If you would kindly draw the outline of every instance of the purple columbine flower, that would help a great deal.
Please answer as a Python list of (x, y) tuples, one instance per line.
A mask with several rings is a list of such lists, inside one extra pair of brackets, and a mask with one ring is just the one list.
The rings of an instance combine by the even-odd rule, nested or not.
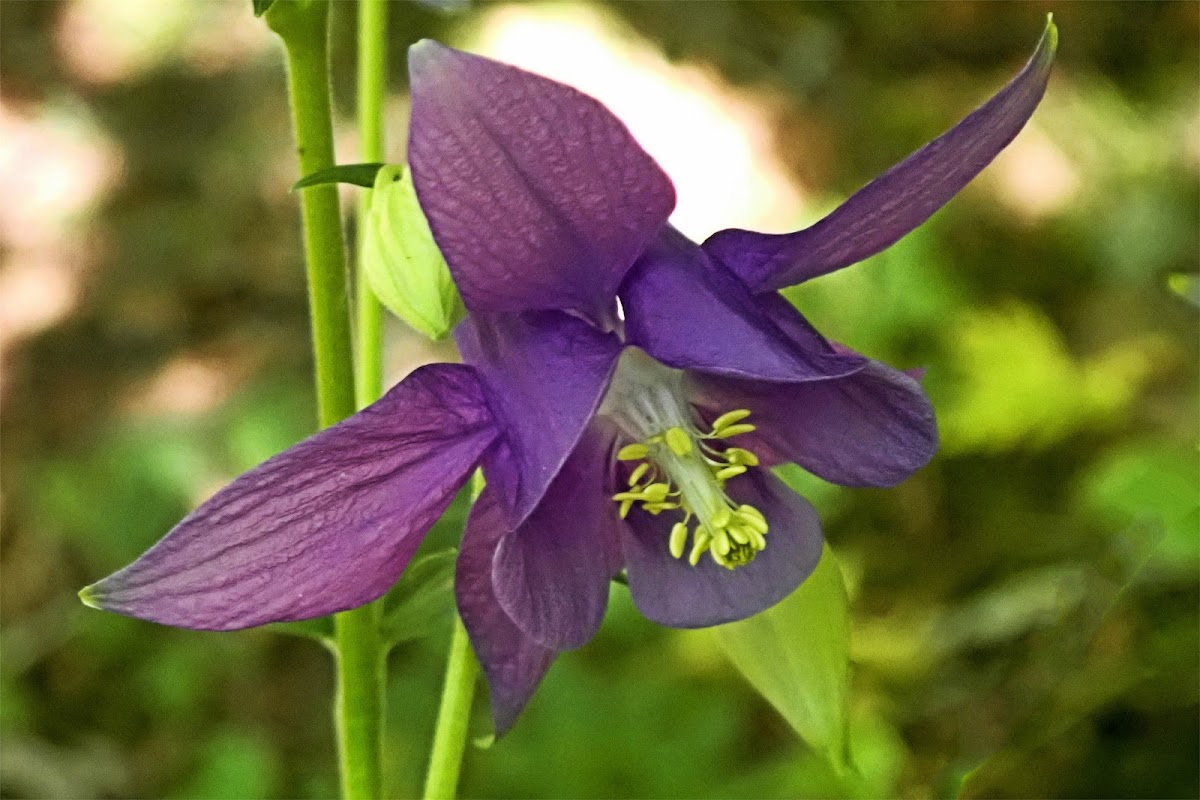
[(821, 554), (820, 523), (811, 506), (768, 472), (771, 465), (791, 461), (834, 483), (852, 486), (893, 486), (929, 461), (938, 444), (933, 410), (915, 378), (823, 339), (776, 290), (863, 260), (918, 226), (975, 176), (1021, 129), (1044, 93), (1056, 41), (1051, 25), (1030, 62), (998, 94), (947, 132), (874, 181), (814, 226), (789, 235), (723, 230), (698, 246), (667, 224), (675, 193), (669, 180), (617, 119), (594, 99), (546, 78), (425, 40), (409, 50), (413, 105), (409, 160), (419, 198), (470, 314), (454, 333), (465, 363), (422, 366), (370, 407), (247, 472), (205, 503), (134, 563), (83, 592), (98, 607), (181, 627), (224, 630), (322, 615), (368, 603), (390, 588), (427, 531), (478, 464), (489, 481), (468, 519), (455, 574), (458, 606), (490, 684), (497, 731), (507, 730), (558, 652), (585, 644), (602, 623), (610, 580), (624, 568), (633, 600), (646, 617), (672, 627), (700, 627), (745, 618), (781, 600), (809, 575)]

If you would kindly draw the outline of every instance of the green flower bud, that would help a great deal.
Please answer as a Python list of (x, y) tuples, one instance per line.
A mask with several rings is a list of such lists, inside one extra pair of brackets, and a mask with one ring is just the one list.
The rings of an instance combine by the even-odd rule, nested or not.
[(376, 174), (362, 257), (362, 273), (383, 305), (418, 331), (432, 339), (443, 339), (465, 315), (463, 303), (418, 202), (409, 171), (400, 165), (386, 165)]

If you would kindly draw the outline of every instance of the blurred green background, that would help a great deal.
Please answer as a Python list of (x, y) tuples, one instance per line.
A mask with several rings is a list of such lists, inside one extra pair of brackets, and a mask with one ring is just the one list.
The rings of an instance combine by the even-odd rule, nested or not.
[[(929, 224), (877, 258), (795, 290), (791, 296), (825, 334), (903, 368), (924, 364), (945, 442), (934, 463), (893, 491), (840, 490), (795, 470), (787, 477), (816, 502), (851, 587), (854, 625), (853, 747), (858, 773), (835, 775), (731, 669), (704, 634), (662, 630), (640, 618), (619, 586), (600, 636), (559, 660), (513, 733), (489, 749), (469, 748), (462, 785), (466, 797), (605, 797), (1196, 797), (1198, 793), (1198, 574), (1197, 264), (1200, 197), (1197, 3), (639, 3), (537, 6), (462, 3), (394, 4), (389, 149), (400, 158), (405, 121), (403, 48), (424, 35), (469, 46), (523, 19), (565, 19), (651, 59), (662, 74), (702, 75), (705, 91), (739, 99), (732, 121), (766, 120), (759, 165), (794, 194), (789, 228), (809, 221), (988, 97), (1022, 64), (1052, 10), (1062, 34), (1054, 78), (1033, 123), (1002, 158)], [(0, 2), (0, 337), (3, 403), (0, 683), (0, 793), (5, 797), (334, 797), (337, 787), (330, 721), (331, 659), (317, 644), (266, 630), (214, 635), (168, 629), (83, 608), (75, 590), (127, 563), (223, 482), (312, 431), (314, 415), (292, 157), (280, 52), (245, 2), (174, 0)], [(386, 781), (395, 796), (419, 791), (448, 639), (445, 633), (397, 649), (391, 659)], [(353, 161), (353, 2), (334, 4), (335, 80), (342, 160)], [(445, 352), (422, 343), (396, 323), (388, 330), (389, 379)], [(683, 196), (704, 201), (704, 162), (688, 181), (673, 172)], [(432, 540), (451, 544), (463, 509), (455, 506)], [(528, 48), (561, 44), (551, 28), (533, 26)], [(720, 150), (703, 154), (715, 171), (730, 158)], [(473, 728), (489, 732), (482, 701)]]

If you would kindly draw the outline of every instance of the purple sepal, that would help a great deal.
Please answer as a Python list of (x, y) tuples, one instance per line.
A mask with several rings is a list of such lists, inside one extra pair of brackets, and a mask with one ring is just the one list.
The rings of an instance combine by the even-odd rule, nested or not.
[(762, 310), (760, 299), (752, 296), (739, 279), (675, 229), (667, 226), (633, 268), (621, 288), (620, 295), (625, 312), (626, 342), (639, 346), (657, 360), (672, 367), (734, 377), (781, 381), (819, 380), (851, 373), (862, 368), (865, 359), (855, 354), (839, 354), (792, 309), (788, 328), (783, 328)]
[(964, 187), (1008, 145), (1027, 122), (1044, 94), (1054, 56), (1057, 34), (1051, 23), (1027, 65), (1003, 89), (949, 130), (859, 190), (834, 211), (809, 228), (791, 234), (767, 234), (735, 229), (717, 232), (704, 243), (704, 249), (734, 270), (754, 293), (783, 288), (849, 266), (883, 250), (920, 225)]
[(568, 86), (498, 62), (423, 40), (409, 48), (412, 114), (408, 153), (418, 198), (467, 307), (475, 313), (545, 309), (577, 309), (589, 315), (608, 313), (617, 284), (675, 207), (675, 191), (669, 179), (615, 116), (596, 100)]
[(509, 618), (497, 600), (493, 586), (492, 566), (497, 545), (507, 529), (502, 509), (493, 490), (489, 487), (483, 491), (470, 512), (456, 565), (455, 590), (459, 612), (489, 685), (492, 714), (496, 735), (500, 736), (511, 728), (558, 653), (535, 643)]
[(589, 641), (601, 625), (608, 601), (610, 580), (621, 568), (620, 524), (609, 478), (615, 432), (594, 424), (581, 440), (534, 511), (521, 526), (505, 535), (498, 545), (493, 566), (493, 581), (499, 603), (525, 634), (540, 644), (559, 651), (579, 647)]
[(663, 625), (680, 628), (705, 627), (743, 619), (772, 606), (788, 595), (809, 576), (820, 558), (823, 540), (818, 516), (810, 504), (765, 470), (755, 470), (728, 483), (731, 499), (757, 507), (768, 521), (767, 547), (751, 562), (731, 570), (716, 564), (706, 552), (695, 568), (685, 559), (673, 559), (668, 549), (669, 533), (677, 519), (669, 514), (654, 516), (635, 508), (630, 514), (623, 538), (631, 596), (639, 611), (649, 619)]
[(471, 315), (456, 328), (455, 337), (465, 362), (477, 369), (504, 436), (484, 458), (485, 474), (505, 507), (509, 530), (521, 524), (541, 499), (549, 485), (578, 442), (606, 390), (622, 346), (617, 336), (600, 331), (577, 317), (556, 310), (518, 314)]
[(303, 441), (244, 474), (207, 501), (132, 564), (83, 591), (82, 597), (96, 607), (169, 625), (195, 629), (228, 630), (320, 616), (362, 605), (385, 593), (409, 561), (427, 530), (441, 515), (497, 433), (474, 371), (463, 365), (436, 364), (418, 369), (374, 404), (355, 415)]
[(704, 409), (747, 408), (758, 430), (738, 438), (738, 445), (753, 450), (767, 464), (792, 461), (827, 481), (841, 485), (879, 487), (895, 485), (925, 465), (937, 450), (938, 434), (933, 408), (917, 380), (880, 362), (868, 361), (866, 367), (853, 375), (826, 381), (787, 385), (692, 375), (695, 404)]

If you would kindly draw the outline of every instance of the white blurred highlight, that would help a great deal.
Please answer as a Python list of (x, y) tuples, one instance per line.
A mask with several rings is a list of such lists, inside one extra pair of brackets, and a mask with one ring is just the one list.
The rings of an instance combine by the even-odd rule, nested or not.
[(735, 90), (707, 69), (669, 63), (655, 47), (640, 39), (618, 21), (596, 9), (582, 5), (502, 5), (484, 13), (477, 32), (466, 45), (471, 50), (569, 84), (600, 100), (626, 124), (640, 144), (657, 160), (675, 184), (679, 201), (670, 221), (698, 242), (721, 228), (734, 227), (769, 230), (789, 230), (802, 215), (804, 198), (772, 149), (772, 122), (765, 106), (744, 90)]

